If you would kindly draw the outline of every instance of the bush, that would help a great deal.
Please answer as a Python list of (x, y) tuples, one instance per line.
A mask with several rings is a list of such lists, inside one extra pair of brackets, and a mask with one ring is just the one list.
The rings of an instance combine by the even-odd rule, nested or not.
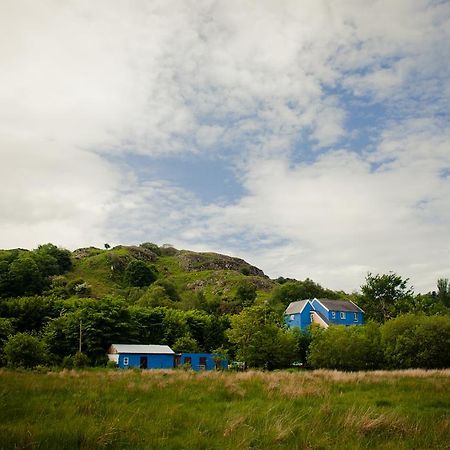
[(186, 335), (181, 337), (176, 340), (172, 347), (175, 352), (178, 353), (186, 352), (189, 353), (194, 353), (200, 351), (199, 346), (196, 340), (190, 336)]
[(81, 352), (77, 352), (73, 357), (73, 367), (76, 368), (83, 368), (89, 366), (90, 362), (88, 356)]
[(152, 270), (143, 262), (138, 260), (132, 260), (127, 266), (125, 270), (125, 281), (129, 286), (140, 287), (148, 286), (156, 280), (156, 276)]
[(27, 368), (32, 368), (40, 364), (46, 363), (47, 355), (44, 344), (36, 337), (28, 333), (18, 333), (9, 337), (4, 347), (4, 354), (8, 366), (18, 368), (18, 367)]
[(408, 314), (387, 322), (381, 328), (382, 341), (384, 346), (385, 358), (389, 368), (423, 368), (427, 369), (438, 368), (446, 368), (450, 367), (450, 316), (434, 316), (414, 315)]
[(383, 353), (380, 342), (380, 331), (378, 325), (371, 322), (364, 326), (331, 326), (327, 329), (322, 329), (312, 328), (312, 340), (307, 361), (314, 368), (322, 368), (342, 370), (367, 370), (381, 368), (383, 361)]

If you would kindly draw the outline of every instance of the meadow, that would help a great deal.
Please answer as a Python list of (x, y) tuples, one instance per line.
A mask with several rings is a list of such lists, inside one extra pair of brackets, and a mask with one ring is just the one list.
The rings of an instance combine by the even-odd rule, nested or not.
[(381, 371), (348, 373), (322, 370), (307, 372), (226, 372), (152, 371), (100, 369), (77, 371), (16, 371), (0, 369), (0, 449), (92, 449), (96, 448), (169, 449), (273, 449), (280, 447), (298, 449), (374, 449), (450, 449), (450, 370), (431, 371), (417, 370), (385, 372)]

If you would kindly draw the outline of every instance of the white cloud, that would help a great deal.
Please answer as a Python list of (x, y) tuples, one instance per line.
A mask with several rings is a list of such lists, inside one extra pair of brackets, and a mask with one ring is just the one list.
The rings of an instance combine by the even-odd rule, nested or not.
[[(419, 0), (265, 1), (206, 1), (67, 2), (3, 1), (0, 15), (0, 166), (4, 188), (0, 194), (0, 246), (30, 246), (50, 240), (69, 246), (101, 244), (105, 239), (130, 242), (148, 236), (178, 244), (249, 253), (271, 274), (315, 277), (333, 287), (357, 287), (365, 269), (403, 271), (428, 288), (439, 272), (448, 270), (448, 207), (448, 179), (439, 175), (448, 166), (449, 136), (435, 115), (448, 114), (450, 5)], [(131, 153), (153, 156), (209, 153), (233, 160), (247, 194), (233, 205), (203, 205), (194, 195), (162, 180), (139, 182), (129, 168), (108, 162), (106, 157)], [(351, 147), (344, 139), (354, 134), (348, 96), (361, 96), (363, 102), (382, 102), (391, 121), (373, 153)], [(281, 250), (272, 248), (277, 242), (288, 242)], [(255, 234), (260, 248), (250, 242)]]

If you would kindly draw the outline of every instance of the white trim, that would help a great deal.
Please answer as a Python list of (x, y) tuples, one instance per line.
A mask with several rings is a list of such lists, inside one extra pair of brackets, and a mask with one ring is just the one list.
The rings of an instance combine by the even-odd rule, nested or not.
[(331, 311), (324, 305), (322, 303), (319, 299), (315, 298), (312, 300), (316, 300), (319, 304), (329, 312)]
[(354, 312), (353, 315), (354, 313), (354, 320), (353, 318), (354, 322), (358, 322), (358, 312)]
[(359, 312), (365, 313), (365, 311), (361, 309), (358, 305), (353, 302), (354, 301), (349, 300), (349, 302), (350, 302), (356, 307), (361, 311)]
[(323, 324), (325, 328), (328, 328), (329, 326), (329, 324), (325, 322), (325, 320), (315, 311), (311, 311), (312, 314), (314, 314), (314, 316), (318, 318)]
[(336, 319), (336, 311), (331, 311), (331, 317), (332, 319)]
[[(303, 306), (299, 312), (292, 313), (295, 314), (301, 314), (308, 303), (310, 304), (313, 309), (313, 306), (310, 300), (309, 299), (305, 300), (305, 302)], [(298, 301), (294, 302), (291, 302), (288, 306), (285, 311), (287, 311), (287, 310), (292, 303), (296, 303)], [(285, 315), (289, 315), (291, 314), (286, 314), (285, 312)], [(304, 300), (301, 300), (297, 300), (299, 301), (303, 301)]]
[(129, 364), (129, 357), (124, 357), (123, 360), (123, 364), (124, 366), (128, 366)]
[(340, 311), (340, 319), (345, 320), (346, 318), (346, 312), (342, 311)]

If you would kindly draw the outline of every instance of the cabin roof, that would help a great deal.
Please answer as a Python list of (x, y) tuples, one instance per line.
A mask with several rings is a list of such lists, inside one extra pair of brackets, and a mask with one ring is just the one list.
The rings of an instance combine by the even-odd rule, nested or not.
[(291, 302), (288, 306), (285, 311), (285, 314), (294, 314), (301, 313), (304, 308), (309, 301), (307, 300), (301, 300), (299, 301)]
[(317, 299), (321, 304), (331, 311), (354, 312), (363, 312), (363, 310), (357, 306), (357, 305), (350, 301), (344, 300)]
[(165, 345), (152, 345), (130, 344), (112, 344), (109, 350), (109, 354), (118, 353), (143, 354), (173, 354), (175, 353), (169, 346)]

